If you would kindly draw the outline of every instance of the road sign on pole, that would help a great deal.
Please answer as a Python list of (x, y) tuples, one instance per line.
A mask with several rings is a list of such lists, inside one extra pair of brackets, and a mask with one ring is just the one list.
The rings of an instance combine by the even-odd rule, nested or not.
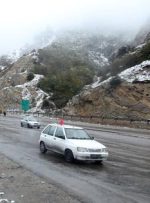
[(30, 104), (29, 100), (22, 100), (21, 102), (21, 106), (22, 110), (26, 111), (29, 110), (30, 106)]

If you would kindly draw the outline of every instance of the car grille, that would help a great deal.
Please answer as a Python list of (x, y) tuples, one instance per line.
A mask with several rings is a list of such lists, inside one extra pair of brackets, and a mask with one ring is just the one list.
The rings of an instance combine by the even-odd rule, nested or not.
[(88, 149), (89, 152), (101, 152), (103, 150), (99, 149)]
[(91, 154), (90, 157), (92, 159), (98, 159), (102, 158), (101, 155), (93, 154)]

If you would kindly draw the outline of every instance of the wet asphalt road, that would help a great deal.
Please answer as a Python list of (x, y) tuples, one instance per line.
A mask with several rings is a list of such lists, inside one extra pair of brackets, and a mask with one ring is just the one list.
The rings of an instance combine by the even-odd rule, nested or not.
[[(41, 155), (39, 151), (38, 142), (41, 129), (29, 129), (20, 127), (20, 117), (6, 117), (0, 116), (0, 152), (1, 152), (13, 160), (19, 163), (26, 168), (38, 175), (45, 178), (52, 183), (77, 198), (79, 201), (89, 203), (132, 203), (138, 202), (139, 203), (150, 203), (150, 131), (143, 132), (141, 131), (137, 132), (131, 131), (110, 129), (106, 130), (101, 128), (93, 130), (88, 130), (88, 132), (98, 140), (108, 147), (110, 155), (108, 160), (102, 165), (98, 165), (91, 163), (76, 162), (72, 164), (65, 163), (65, 162), (62, 156), (49, 152), (45, 155)], [(47, 125), (48, 120), (44, 118), (40, 118), (43, 125)]]

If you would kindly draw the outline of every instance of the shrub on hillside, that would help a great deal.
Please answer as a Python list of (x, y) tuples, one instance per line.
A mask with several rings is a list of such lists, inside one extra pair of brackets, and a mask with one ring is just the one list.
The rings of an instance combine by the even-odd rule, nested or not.
[(149, 43), (145, 45), (141, 51), (141, 57), (145, 60), (150, 60), (150, 43)]
[(27, 75), (27, 81), (31, 81), (34, 77), (34, 74), (31, 72), (30, 71)]
[(73, 67), (69, 70), (65, 71), (58, 71), (58, 72), (54, 74), (50, 74), (39, 82), (38, 87), (48, 93), (53, 93), (52, 99), (58, 108), (60, 108), (64, 106), (68, 101), (70, 99), (82, 89), (84, 85), (86, 85), (92, 82), (93, 80), (93, 72), (85, 66), (81, 66), (77, 68)]
[(116, 76), (111, 79), (109, 85), (110, 83), (110, 87), (114, 89), (119, 86), (122, 82), (121, 78), (118, 76)]
[(142, 62), (146, 60), (150, 60), (150, 43), (148, 43), (139, 51), (138, 51), (127, 54), (124, 55), (119, 58), (116, 58), (109, 66), (103, 67), (104, 68), (100, 70), (99, 75), (102, 73), (102, 75), (105, 79), (107, 78), (106, 76), (109, 71), (111, 74), (111, 76), (114, 76), (118, 74), (126, 69), (141, 63)]

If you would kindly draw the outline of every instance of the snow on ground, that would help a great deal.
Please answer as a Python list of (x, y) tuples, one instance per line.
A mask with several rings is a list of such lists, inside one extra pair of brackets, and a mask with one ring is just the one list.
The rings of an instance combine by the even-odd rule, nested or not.
[[(148, 66), (150, 66), (150, 60), (146, 60), (148, 61), (144, 61), (140, 64), (139, 64), (127, 69), (119, 74), (120, 78), (128, 82), (132, 83), (134, 80), (139, 81), (143, 81), (150, 80), (150, 67), (148, 71), (145, 67)], [(100, 78), (98, 78), (98, 80), (91, 85), (91, 88), (95, 88), (104, 84), (106, 84), (113, 78), (111, 77), (107, 78), (109, 79), (102, 81), (104, 82), (100, 82)]]
[(108, 60), (104, 55), (104, 54), (97, 52), (93, 51), (89, 51), (88, 56), (89, 54), (89, 57), (96, 65), (101, 66), (108, 65), (109, 64)]
[(119, 74), (120, 77), (128, 82), (133, 82), (134, 80), (141, 81), (150, 80), (150, 71), (146, 70), (144, 70), (144, 67), (149, 66), (150, 66), (150, 60), (146, 60), (148, 61), (145, 61), (138, 65), (132, 66), (134, 67), (128, 68), (128, 69), (124, 71)]
[(24, 87), (22, 91), (22, 99), (26, 100), (30, 100), (31, 96), (31, 94), (29, 90), (25, 87)]
[(30, 81), (25, 83), (22, 85), (18, 85), (15, 87), (22, 87), (22, 88), (36, 86), (37, 85), (40, 79), (44, 78), (44, 76), (43, 75), (35, 74), (34, 73), (34, 77), (33, 80)]
[(0, 71), (2, 71), (8, 67), (5, 66), (1, 66), (0, 64)]
[(18, 85), (14, 87), (18, 87), (23, 89), (22, 92), (22, 99), (26, 100), (30, 100), (32, 96), (29, 90), (28, 91), (28, 87), (32, 87), (37, 85), (40, 79), (41, 79), (45, 76), (37, 74), (36, 74), (34, 74), (34, 76), (33, 80), (30, 81), (23, 84), (24, 85)]
[(95, 82), (90, 86), (93, 88), (97, 87), (98, 85), (99, 87), (100, 82), (99, 84), (100, 80), (100, 77), (98, 77), (96, 82)]
[(100, 82), (100, 80), (97, 81), (91, 85), (92, 88), (96, 88), (97, 87), (108, 83), (112, 78), (111, 76), (110, 78), (107, 78), (109, 79), (102, 81), (104, 82)]
[(23, 75), (28, 73), (26, 69), (24, 72), (17, 73), (20, 75)]
[(30, 109), (30, 112), (38, 112), (36, 111), (40, 112), (43, 111), (41, 109), (43, 102), (44, 97), (47, 97), (48, 99), (49, 95), (40, 89), (36, 91), (37, 95), (35, 98), (35, 100), (36, 106), (34, 108)]
[[(22, 99), (27, 100), (31, 100), (32, 96), (28, 88), (28, 87), (32, 87), (37, 85), (40, 79), (42, 79), (44, 76), (43, 75), (35, 74), (33, 80), (30, 81), (25, 83), (22, 85), (17, 85), (16, 87), (22, 88)], [(41, 108), (43, 101), (44, 97), (48, 97), (49, 95), (40, 89), (39, 89), (36, 91), (37, 95), (35, 98), (35, 100), (36, 106), (30, 110), (30, 111), (34, 112), (42, 110), (41, 109)]]
[(146, 43), (144, 43), (139, 45), (135, 48), (136, 50), (139, 49), (144, 48), (142, 47), (146, 45)]

